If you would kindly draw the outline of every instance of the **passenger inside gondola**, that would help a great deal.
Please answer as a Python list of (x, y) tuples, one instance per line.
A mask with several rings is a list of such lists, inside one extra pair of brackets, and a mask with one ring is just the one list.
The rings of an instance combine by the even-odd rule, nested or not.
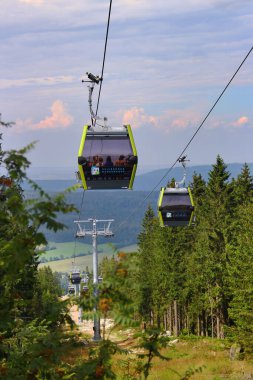
[(102, 167), (103, 165), (103, 160), (104, 162), (103, 157), (99, 157), (97, 166)]
[(104, 167), (113, 167), (114, 165), (112, 161), (111, 156), (107, 156), (106, 160), (104, 164)]
[(118, 160), (116, 161), (115, 165), (118, 166), (125, 166), (126, 162), (125, 160), (125, 156), (124, 155), (120, 155)]
[(97, 155), (95, 156), (93, 156), (93, 160), (91, 164), (91, 166), (98, 166), (99, 158)]
[(82, 140), (78, 158), (79, 168), (84, 188), (91, 189), (123, 189), (132, 188), (132, 187), (137, 165), (137, 156), (135, 148), (130, 139), (129, 135), (130, 127), (120, 132), (101, 133), (84, 130), (85, 139)]

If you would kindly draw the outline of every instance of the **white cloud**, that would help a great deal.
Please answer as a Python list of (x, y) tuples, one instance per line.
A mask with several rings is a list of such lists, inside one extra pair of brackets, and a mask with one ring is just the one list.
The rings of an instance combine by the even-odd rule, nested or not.
[(160, 115), (150, 115), (146, 114), (143, 108), (133, 107), (133, 108), (126, 110), (122, 112), (122, 116), (123, 124), (130, 124), (133, 129), (144, 128), (150, 125), (167, 133), (168, 133), (174, 130), (182, 130), (196, 126), (200, 118), (193, 111), (187, 110), (166, 110)]
[(5, 89), (17, 87), (30, 86), (48, 86), (57, 85), (63, 83), (65, 84), (74, 82), (75, 78), (72, 76), (52, 76), (50, 77), (30, 77), (22, 79), (0, 79), (0, 89)]
[(220, 118), (214, 117), (211, 121), (207, 121), (207, 125), (206, 128), (209, 129), (215, 129), (232, 130), (236, 128), (237, 129), (245, 127), (253, 127), (253, 125), (249, 117), (245, 116), (241, 116), (234, 121), (233, 121), (228, 117), (230, 116), (226, 116), (222, 118)]
[[(176, 109), (166, 110), (159, 115), (150, 115), (146, 114), (143, 108), (134, 107), (118, 113), (117, 118), (121, 118), (123, 120), (123, 124), (130, 124), (133, 129), (145, 128), (151, 126), (166, 133), (183, 130), (190, 128), (195, 129), (199, 126), (204, 116), (204, 115), (197, 114), (193, 111), (188, 109), (178, 110)], [(207, 121), (203, 127), (209, 129), (223, 129), (240, 128), (248, 126), (253, 127), (253, 125), (250, 121), (249, 117), (245, 116), (240, 117), (235, 121), (231, 121), (227, 116), (222, 119), (215, 117)]]
[(71, 125), (73, 121), (73, 117), (67, 112), (63, 104), (59, 99), (53, 102), (51, 109), (51, 115), (45, 117), (44, 119), (37, 123), (34, 123), (31, 119), (23, 120), (17, 120), (15, 127), (15, 131), (20, 132), (30, 130), (53, 129), (63, 129), (67, 128)]
[(242, 116), (240, 117), (236, 120), (236, 121), (231, 124), (234, 127), (241, 127), (248, 126), (250, 125), (250, 121), (248, 117), (246, 116)]

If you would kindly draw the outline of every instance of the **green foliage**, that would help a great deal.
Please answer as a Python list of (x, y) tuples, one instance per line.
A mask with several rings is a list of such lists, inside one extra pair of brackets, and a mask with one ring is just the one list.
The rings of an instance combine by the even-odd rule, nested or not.
[[(248, 166), (244, 166), (238, 178), (229, 182), (230, 175), (222, 158), (218, 156), (206, 184), (201, 177), (195, 174), (191, 185), (195, 203), (196, 223), (193, 229), (173, 228), (161, 229), (153, 210), (149, 205), (144, 218), (139, 239), (139, 251), (135, 254), (120, 253), (114, 258), (104, 260), (101, 266), (103, 281), (98, 290), (90, 284), (88, 292), (83, 292), (78, 302), (82, 307), (87, 318), (100, 317), (104, 319), (112, 318), (117, 326), (138, 327), (143, 323), (144, 331), (138, 334), (138, 349), (144, 350), (133, 359), (129, 357), (121, 361), (124, 379), (148, 379), (154, 357), (169, 360), (160, 353), (170, 339), (161, 333), (162, 329), (170, 330), (174, 335), (183, 334), (190, 339), (192, 334), (223, 338), (226, 330), (233, 339), (241, 344), (245, 352), (253, 352), (251, 338), (253, 331), (253, 267), (252, 263), (253, 231), (252, 223), (253, 215), (253, 182)], [(42, 228), (57, 232), (65, 227), (58, 215), (76, 211), (74, 207), (65, 201), (65, 193), (50, 197), (38, 185), (27, 178), (26, 171), (30, 164), (25, 155), (34, 147), (33, 143), (18, 151), (3, 151), (0, 144), (0, 166), (5, 165), (7, 176), (0, 177), (0, 368), (0, 376), (11, 379), (116, 379), (116, 375), (112, 363), (115, 354), (129, 354), (103, 334), (103, 340), (88, 349), (88, 357), (71, 365), (63, 363), (61, 349), (65, 336), (61, 327), (72, 323), (68, 314), (68, 301), (60, 301), (61, 290), (57, 278), (47, 266), (38, 271), (38, 246), (47, 244)], [(38, 195), (38, 199), (26, 200), (23, 195), (22, 183), (26, 179)], [(186, 371), (180, 378), (186, 380), (201, 371), (203, 367)], [(1, 126), (9, 123), (0, 122)], [(94, 304), (97, 309), (94, 313)]]
[[(81, 295), (80, 304), (84, 311), (84, 318), (89, 318), (94, 317), (94, 304), (98, 305), (96, 314), (105, 320), (110, 316), (114, 321), (115, 325), (118, 325), (131, 327), (138, 325), (140, 322), (133, 317), (136, 310), (136, 296), (137, 292), (133, 279), (135, 275), (134, 271), (130, 270), (131, 266), (133, 269), (134, 256), (128, 255), (121, 252), (117, 256), (117, 258), (107, 259), (109, 258), (104, 259), (101, 265), (101, 269), (103, 280), (99, 287), (98, 292), (94, 291), (94, 287), (91, 283), (88, 290)], [(99, 296), (94, 296), (97, 292)]]
[(229, 314), (235, 324), (229, 330), (236, 338), (239, 343), (244, 347), (246, 351), (253, 352), (253, 346), (251, 337), (253, 332), (253, 267), (253, 258), (252, 254), (253, 238), (253, 229), (252, 225), (253, 209), (253, 204), (248, 204), (247, 206), (243, 205), (239, 207), (240, 225), (238, 228), (239, 232), (235, 243), (229, 246), (228, 250), (230, 262), (229, 271), (229, 281), (230, 291), (232, 295), (232, 299), (230, 303)]
[(75, 379), (80, 380), (108, 379), (116, 379), (116, 376), (112, 369), (112, 356), (118, 353), (125, 353), (125, 351), (119, 348), (116, 344), (111, 341), (106, 339), (99, 342), (97, 346), (89, 350), (89, 357), (78, 365), (75, 370), (76, 371), (76, 375)]
[[(5, 371), (7, 379), (32, 379), (49, 378), (56, 379), (60, 377), (55, 373), (55, 367), (60, 361), (55, 357), (56, 347), (59, 343), (60, 325), (70, 319), (68, 315), (66, 305), (57, 298), (60, 294), (59, 288), (51, 271), (47, 268), (41, 271), (37, 271), (38, 262), (37, 245), (46, 244), (46, 239), (40, 230), (42, 226), (56, 231), (65, 227), (58, 221), (59, 213), (66, 213), (76, 210), (73, 206), (66, 203), (64, 199), (64, 194), (60, 194), (55, 197), (51, 197), (30, 180), (31, 185), (38, 193), (38, 199), (28, 201), (23, 197), (22, 182), (27, 179), (26, 171), (30, 164), (25, 155), (34, 147), (34, 142), (19, 150), (3, 151), (0, 143), (0, 167), (5, 167), (6, 175), (1, 177), (0, 223), (0, 332), (1, 339), (0, 356), (0, 372)], [(6, 124), (1, 121), (1, 127)], [(2, 185), (8, 183), (7, 187)]]
[(253, 181), (248, 165), (244, 165), (241, 172), (237, 178), (230, 181), (230, 175), (222, 158), (218, 156), (206, 183), (199, 174), (194, 174), (191, 185), (195, 208), (196, 221), (194, 228), (160, 228), (152, 211), (149, 207), (143, 220), (142, 231), (139, 236), (138, 272), (139, 293), (139, 311), (146, 324), (153, 326), (163, 327), (170, 330), (175, 335), (182, 332), (187, 335), (193, 334), (223, 338), (227, 332), (246, 349), (253, 351), (250, 342), (250, 337), (252, 333), (252, 297), (253, 291), (252, 254), (253, 244), (252, 217)]
[[(6, 380), (18, 379), (22, 380), (39, 379), (63, 379), (62, 374), (66, 375), (71, 373), (71, 368), (63, 362), (61, 360), (59, 356), (60, 349), (63, 336), (59, 331), (52, 331), (45, 320), (39, 323), (36, 319), (27, 324), (20, 320), (17, 323), (16, 328), (12, 330), (12, 334), (1, 342), (1, 351), (5, 353), (5, 356), (0, 365), (0, 371), (3, 373)], [(60, 367), (62, 371), (58, 371)]]
[(164, 356), (160, 353), (161, 349), (167, 346), (169, 339), (166, 335), (161, 334), (161, 331), (157, 329), (149, 329), (142, 333), (137, 335), (140, 339), (138, 347), (144, 350), (144, 354), (138, 354), (138, 357), (145, 360), (140, 367), (145, 379), (147, 379), (150, 373), (152, 366), (152, 361), (155, 356), (163, 360), (168, 360), (170, 359)]

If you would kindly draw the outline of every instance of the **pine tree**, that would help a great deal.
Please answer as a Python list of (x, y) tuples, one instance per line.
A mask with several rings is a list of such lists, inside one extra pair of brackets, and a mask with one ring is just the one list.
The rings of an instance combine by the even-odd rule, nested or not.
[[(35, 144), (31, 144), (20, 150), (3, 151), (1, 143), (2, 134), (0, 136), (0, 169), (5, 168), (6, 175), (0, 176), (0, 339), (0, 373), (4, 372), (7, 379), (25, 379), (38, 377), (49, 378), (58, 378), (54, 368), (58, 360), (52, 348), (59, 343), (59, 327), (63, 320), (59, 318), (60, 313), (55, 314), (54, 329), (50, 328), (48, 320), (40, 321), (40, 312), (34, 305), (34, 296), (38, 290), (37, 268), (39, 260), (36, 248), (41, 244), (46, 244), (46, 239), (39, 229), (43, 226), (56, 231), (65, 227), (58, 219), (60, 213), (75, 211), (74, 207), (65, 203), (64, 194), (60, 194), (53, 198), (48, 195), (34, 183), (27, 178), (26, 171), (30, 164), (25, 155)], [(26, 200), (23, 195), (22, 186), (23, 180), (29, 181), (34, 190), (38, 192), (38, 199)], [(0, 122), (0, 126), (5, 127), (7, 123)], [(61, 306), (57, 298), (54, 303)], [(48, 358), (50, 351), (50, 366)]]
[(242, 168), (241, 172), (238, 176), (236, 180), (234, 180), (232, 184), (234, 188), (234, 194), (236, 205), (246, 204), (247, 203), (252, 201), (253, 197), (253, 176), (251, 175), (249, 166), (245, 163)]
[(240, 217), (237, 232), (236, 246), (235, 243), (229, 247), (229, 256), (230, 260), (229, 273), (229, 289), (233, 298), (230, 303), (229, 314), (233, 321), (234, 325), (230, 332), (233, 331), (236, 341), (238, 342), (244, 347), (245, 351), (253, 352), (252, 334), (253, 332), (253, 257), (252, 253), (253, 245), (253, 227), (252, 223), (253, 213), (253, 207), (252, 202), (246, 205), (244, 204), (239, 207), (238, 214)]
[(207, 222), (203, 226), (209, 230), (208, 235), (208, 259), (206, 263), (209, 276), (208, 290), (210, 302), (215, 310), (216, 326), (216, 334), (218, 338), (224, 336), (223, 326), (228, 322), (228, 301), (226, 292), (227, 280), (227, 257), (226, 248), (227, 240), (230, 235), (231, 222), (234, 214), (234, 209), (233, 188), (228, 181), (230, 175), (224, 162), (220, 156), (218, 156), (215, 164), (209, 173), (209, 177), (206, 194), (204, 211), (203, 215)]
[(152, 281), (152, 273), (156, 248), (154, 237), (156, 229), (155, 219), (155, 215), (153, 210), (151, 206), (149, 205), (144, 217), (142, 225), (142, 230), (138, 237), (139, 247), (139, 273), (140, 295), (140, 313), (143, 317), (145, 321), (149, 323), (153, 323), (153, 314), (152, 316), (153, 309), (152, 294), (153, 290)]

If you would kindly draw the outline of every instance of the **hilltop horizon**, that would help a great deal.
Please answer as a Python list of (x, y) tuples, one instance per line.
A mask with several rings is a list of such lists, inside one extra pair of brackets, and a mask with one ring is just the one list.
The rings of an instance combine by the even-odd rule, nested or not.
[[(77, 171), (77, 166), (75, 167), (64, 166), (60, 167), (38, 166), (31, 166), (28, 170), (28, 175), (31, 179), (36, 180), (76, 180), (75, 172)], [(148, 166), (139, 166), (137, 169), (136, 178), (139, 177), (163, 171), (165, 172), (169, 169), (171, 165), (165, 166)], [(187, 165), (187, 169), (190, 173), (194, 169), (198, 168), (203, 169), (210, 167), (214, 164), (213, 163), (197, 164), (189, 164)], [(225, 162), (228, 168), (242, 167), (246, 163), (248, 164), (251, 170), (253, 170), (253, 162), (248, 162), (231, 162), (229, 163)], [(172, 174), (178, 171), (182, 171), (182, 167), (176, 166), (173, 170)]]
[[(77, 183), (74, 173), (70, 176), (69, 172), (65, 171), (65, 168), (49, 168), (43, 167), (45, 168), (34, 168), (28, 173), (29, 177), (39, 184), (45, 191), (51, 191), (56, 192), (63, 191), (67, 188)], [(169, 168), (160, 168), (143, 173), (137, 172), (133, 188), (134, 191), (149, 191), (154, 190), (159, 191), (161, 186), (166, 186), (168, 180), (174, 178), (177, 180), (181, 180), (183, 175), (182, 167), (178, 166), (167, 175), (166, 174)], [(208, 180), (208, 174), (211, 169), (213, 164), (208, 165), (190, 165), (187, 167), (186, 186), (190, 183), (194, 173), (201, 174), (204, 180)], [(232, 178), (237, 177), (245, 163), (230, 163), (226, 164)], [(253, 173), (253, 163), (247, 163), (252, 173)], [(24, 190), (29, 190), (29, 185), (24, 182)], [(117, 190), (121, 192), (125, 190)]]

